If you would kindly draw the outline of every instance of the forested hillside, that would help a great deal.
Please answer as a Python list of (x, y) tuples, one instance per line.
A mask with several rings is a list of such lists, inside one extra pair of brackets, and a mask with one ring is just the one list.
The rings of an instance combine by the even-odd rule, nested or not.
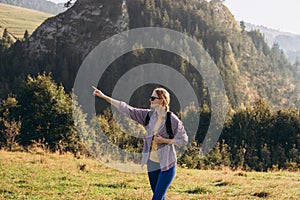
[[(171, 0), (165, 1), (144, 0), (137, 1), (129, 0), (125, 2), (126, 10), (122, 9), (123, 1), (119, 0), (112, 4), (107, 0), (100, 1), (91, 0), (87, 1), (77, 1), (74, 6), (64, 13), (47, 21), (39, 27), (27, 41), (17, 44), (7, 51), (2, 53), (3, 61), (0, 66), (3, 71), (1, 78), (3, 83), (12, 83), (29, 73), (35, 74), (44, 71), (51, 71), (58, 82), (62, 82), (68, 91), (72, 88), (76, 73), (85, 56), (102, 40), (121, 31), (138, 27), (149, 26), (165, 27), (184, 32), (198, 40), (208, 52), (217, 65), (223, 78), (230, 103), (234, 107), (238, 107), (252, 101), (257, 97), (264, 97), (275, 107), (284, 107), (294, 105), (299, 105), (298, 96), (299, 75), (288, 61), (279, 46), (268, 47), (262, 35), (258, 32), (248, 32), (240, 28), (227, 8), (219, 1), (188, 1), (176, 2)], [(146, 51), (134, 59), (128, 55), (128, 59), (120, 59), (112, 66), (136, 66), (137, 62), (144, 63), (154, 59), (163, 62), (165, 55)], [(118, 68), (113, 80), (104, 87), (110, 93), (111, 87), (125, 69)], [(187, 64), (176, 57), (169, 63), (183, 69)], [(2, 83), (1, 94), (2, 98), (13, 88)], [(194, 87), (201, 89), (203, 83), (195, 83)], [(93, 14), (88, 10), (94, 10)]]
[(289, 60), (297, 66), (299, 67), (300, 65), (300, 35), (295, 34), (286, 32), (282, 32), (278, 30), (271, 29), (263, 26), (259, 26), (248, 23), (245, 23), (246, 27), (246, 29), (250, 31), (253, 30), (259, 30), (265, 37), (269, 46), (273, 46), (274, 42), (280, 45), (280, 49), (281, 47), (285, 52)]

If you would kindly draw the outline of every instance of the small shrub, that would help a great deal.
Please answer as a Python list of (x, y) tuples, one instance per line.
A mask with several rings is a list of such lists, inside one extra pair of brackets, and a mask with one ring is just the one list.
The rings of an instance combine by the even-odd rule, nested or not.
[(265, 198), (269, 196), (269, 193), (267, 192), (257, 192), (259, 193), (255, 193), (252, 195), (260, 198)]

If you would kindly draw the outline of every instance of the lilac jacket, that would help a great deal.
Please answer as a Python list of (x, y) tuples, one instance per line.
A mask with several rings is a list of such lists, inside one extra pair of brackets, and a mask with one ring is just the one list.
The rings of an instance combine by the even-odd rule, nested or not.
[[(177, 158), (174, 144), (158, 144), (158, 155), (160, 162), (161, 171), (165, 171), (173, 167), (177, 163)], [(124, 102), (120, 103), (119, 111), (132, 119), (136, 121), (144, 126), (145, 121), (147, 113), (151, 110), (147, 109), (143, 109), (135, 108), (130, 106)], [(145, 138), (142, 159), (142, 164), (141, 162), (142, 168), (146, 164), (149, 158), (153, 135), (156, 117), (155, 111), (150, 118), (149, 124), (145, 127), (147, 132)], [(188, 137), (182, 123), (177, 116), (172, 113), (171, 116), (171, 121), (172, 129), (174, 134), (174, 138), (177, 146), (181, 146), (186, 145), (188, 141)], [(165, 119), (159, 129), (157, 134), (165, 138), (169, 137), (168, 133), (166, 132)]]

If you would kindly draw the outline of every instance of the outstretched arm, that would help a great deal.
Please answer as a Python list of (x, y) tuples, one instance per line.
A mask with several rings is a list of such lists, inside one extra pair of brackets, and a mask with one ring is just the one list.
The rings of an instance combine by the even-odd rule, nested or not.
[(100, 90), (93, 86), (92, 87), (94, 90), (93, 94), (95, 94), (93, 95), (103, 99), (118, 109), (120, 105), (120, 101), (114, 99), (106, 95)]
[(93, 86), (92, 86), (94, 90), (93, 94), (98, 97), (103, 99), (115, 107), (122, 113), (134, 120), (143, 125), (144, 125), (146, 116), (149, 111), (148, 109), (141, 109), (132, 107), (128, 105), (124, 102), (119, 101), (110, 97), (106, 95), (100, 90)]

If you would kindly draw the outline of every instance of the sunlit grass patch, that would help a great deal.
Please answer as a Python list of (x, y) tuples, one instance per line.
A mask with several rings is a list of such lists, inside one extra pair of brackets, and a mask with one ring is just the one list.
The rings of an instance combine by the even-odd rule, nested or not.
[[(0, 199), (110, 199), (151, 199), (152, 194), (146, 173), (125, 173), (109, 168), (96, 160), (91, 158), (84, 158), (78, 159), (70, 154), (60, 155), (47, 153), (43, 155), (31, 153), (13, 152), (0, 151)], [(209, 199), (213, 200), (218, 199), (283, 199), (299, 199), (300, 195), (300, 174), (297, 172), (251, 172), (223, 170), (216, 171), (212, 170), (198, 170), (178, 168), (176, 176), (167, 193), (167, 199), (177, 200), (188, 199)]]
[(32, 34), (32, 32), (46, 19), (54, 15), (46, 13), (45, 13), (38, 11), (28, 9), (10, 5), (0, 3), (0, 34), (2, 35), (4, 28), (8, 28), (6, 29), (15, 36), (19, 38), (23, 38), (26, 29), (30, 33), (28, 34)]

